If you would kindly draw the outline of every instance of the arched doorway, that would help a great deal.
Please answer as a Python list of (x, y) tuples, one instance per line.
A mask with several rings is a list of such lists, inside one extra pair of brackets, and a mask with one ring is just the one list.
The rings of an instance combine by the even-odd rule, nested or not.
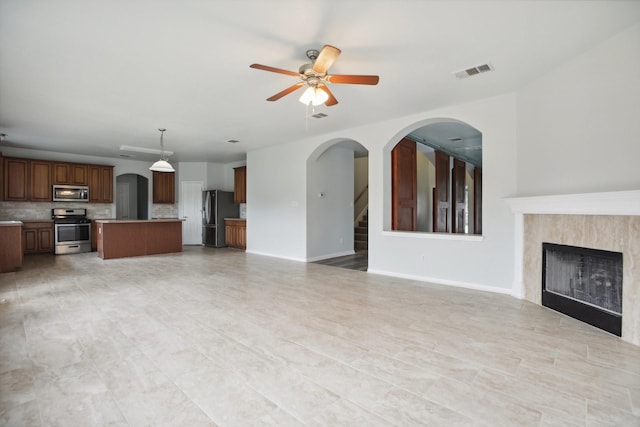
[(355, 247), (356, 231), (355, 227), (368, 208), (368, 150), (361, 144), (351, 139), (335, 139), (327, 142), (316, 149), (307, 160), (307, 260), (314, 261), (352, 255), (358, 250), (363, 253), (366, 261), (367, 247)]
[(116, 219), (149, 219), (148, 206), (148, 179), (143, 176), (135, 174), (124, 174), (116, 177)]

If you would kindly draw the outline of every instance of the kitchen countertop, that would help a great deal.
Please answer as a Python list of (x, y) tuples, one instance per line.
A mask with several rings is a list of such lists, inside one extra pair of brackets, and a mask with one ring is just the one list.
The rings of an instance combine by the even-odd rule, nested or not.
[(24, 222), (20, 221), (13, 221), (9, 220), (11, 221), (0, 221), (0, 226), (22, 226)]
[(229, 220), (242, 221), (246, 221), (246, 218), (224, 218), (224, 220)]
[(175, 218), (157, 218), (155, 219), (144, 220), (114, 219), (94, 219), (98, 223), (104, 223), (108, 224), (113, 223), (149, 223), (172, 222), (181, 222), (185, 219)]

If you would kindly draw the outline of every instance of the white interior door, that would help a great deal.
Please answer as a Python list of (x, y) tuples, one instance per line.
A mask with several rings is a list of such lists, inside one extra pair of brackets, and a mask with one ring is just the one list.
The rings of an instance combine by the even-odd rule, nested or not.
[(181, 197), (183, 225), (183, 245), (202, 245), (202, 195), (203, 183), (200, 181), (183, 181), (181, 184)]

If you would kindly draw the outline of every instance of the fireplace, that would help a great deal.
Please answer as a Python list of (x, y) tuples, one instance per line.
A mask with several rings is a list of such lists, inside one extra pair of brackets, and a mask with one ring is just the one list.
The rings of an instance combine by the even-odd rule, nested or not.
[(513, 295), (533, 303), (541, 305), (542, 291), (542, 246), (543, 242), (587, 248), (595, 248), (622, 253), (624, 258), (623, 270), (622, 309), (624, 316), (621, 329), (621, 340), (640, 347), (640, 190), (610, 192), (573, 194), (563, 194), (507, 198), (507, 202), (514, 213), (514, 268)]
[(542, 305), (553, 309), (621, 337), (622, 325), (622, 288), (623, 270), (622, 253), (574, 246), (546, 243), (542, 243)]

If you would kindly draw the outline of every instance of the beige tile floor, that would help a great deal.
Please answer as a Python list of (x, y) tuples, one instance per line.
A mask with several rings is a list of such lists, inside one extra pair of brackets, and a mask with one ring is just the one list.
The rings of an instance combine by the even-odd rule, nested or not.
[(326, 266), (249, 255), (232, 250), (191, 247), (181, 254), (103, 261), (94, 254), (27, 257), (21, 272), (0, 274), (0, 426), (150, 426), (254, 426), (388, 426), (426, 425), (435, 426), (640, 426), (640, 348), (553, 311), (507, 296), (408, 281)]

